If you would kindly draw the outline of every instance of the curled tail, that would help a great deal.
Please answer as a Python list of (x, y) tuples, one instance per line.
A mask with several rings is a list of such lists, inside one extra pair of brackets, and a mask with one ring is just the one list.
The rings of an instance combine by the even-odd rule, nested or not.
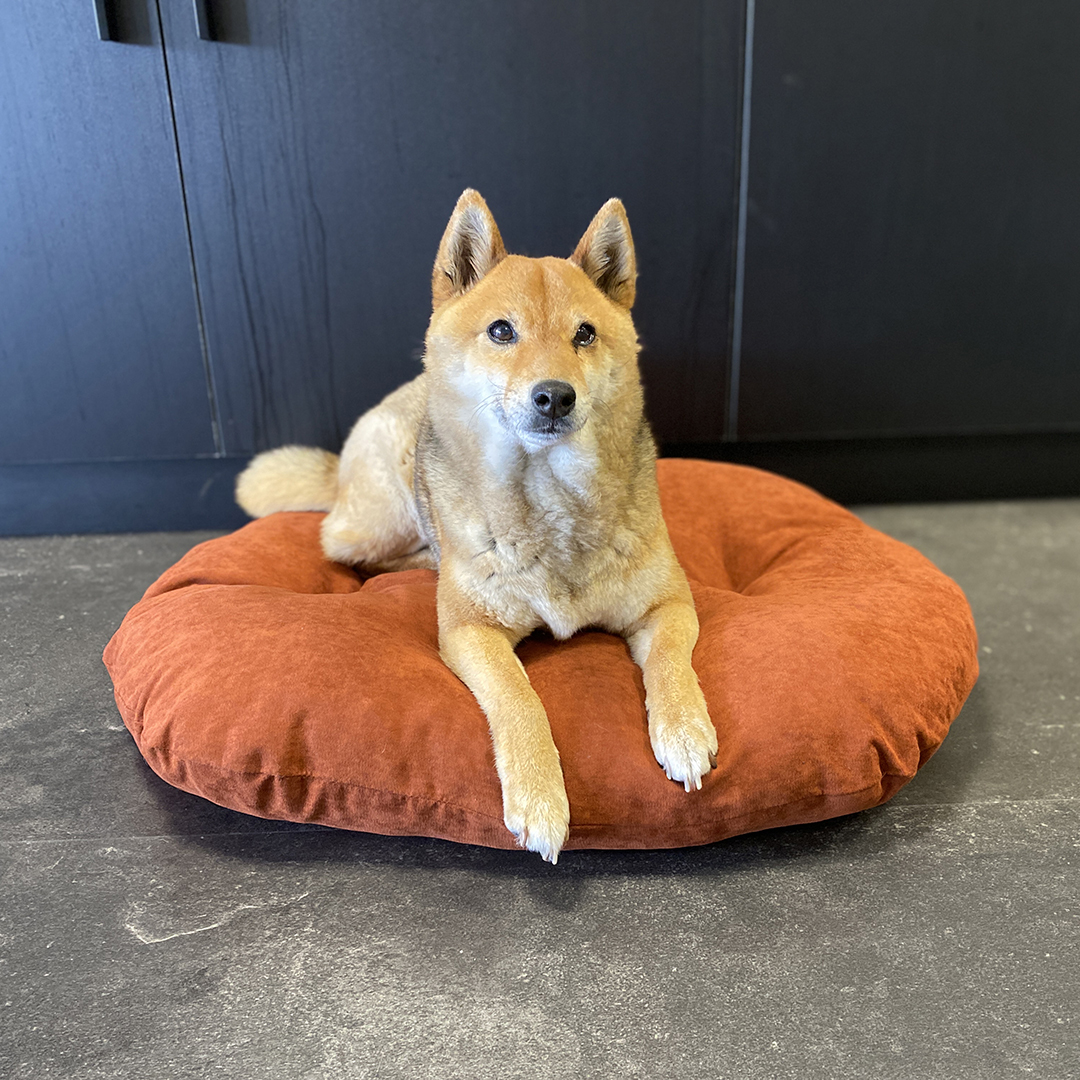
[(338, 490), (338, 456), (322, 449), (291, 445), (258, 454), (237, 478), (235, 492), (237, 503), (252, 517), (263, 517), (278, 511), (329, 511), (333, 506)]

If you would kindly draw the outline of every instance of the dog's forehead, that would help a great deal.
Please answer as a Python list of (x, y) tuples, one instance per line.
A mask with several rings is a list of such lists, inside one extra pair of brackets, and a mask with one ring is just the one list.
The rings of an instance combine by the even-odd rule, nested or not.
[(599, 295), (582, 270), (568, 261), (554, 257), (533, 258), (511, 254), (489, 273), (475, 289), (477, 301), (505, 306), (509, 302), (519, 316), (540, 323), (561, 321), (596, 305)]

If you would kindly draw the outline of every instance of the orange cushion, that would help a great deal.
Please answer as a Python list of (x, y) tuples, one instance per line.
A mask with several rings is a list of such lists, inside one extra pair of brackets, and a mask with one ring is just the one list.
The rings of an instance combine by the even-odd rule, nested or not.
[[(572, 812), (568, 848), (658, 848), (709, 843), (731, 835), (855, 812), (888, 800), (938, 748), (977, 677), (976, 634), (962, 590), (916, 551), (868, 527), (844, 509), (797, 483), (749, 467), (664, 459), (658, 466), (663, 507), (675, 549), (691, 581), (702, 629), (693, 660), (719, 734), (719, 764), (696, 793), (666, 779), (649, 748), (641, 677), (622, 638), (586, 631), (561, 644), (537, 633), (518, 652), (547, 710), (561, 758)], [(196, 547), (156, 582), (129, 613), (104, 653), (120, 711), (146, 761), (166, 782), (243, 813), (387, 834), (420, 835), (510, 849), (486, 721), (471, 694), (438, 658), (434, 572), (412, 571), (369, 577), (323, 559), (319, 546), (319, 513), (281, 513)]]

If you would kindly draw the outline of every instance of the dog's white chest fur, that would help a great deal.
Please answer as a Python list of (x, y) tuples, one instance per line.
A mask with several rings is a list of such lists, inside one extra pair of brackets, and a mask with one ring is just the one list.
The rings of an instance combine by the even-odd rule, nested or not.
[(547, 626), (556, 638), (565, 639), (585, 626), (620, 627), (639, 616), (636, 598), (645, 539), (612, 519), (598, 484), (595, 450), (584, 441), (525, 456), (500, 479), (502, 497), (478, 500), (479, 513), (470, 515), (470, 557), (458, 564), (459, 575), (468, 583), (469, 593), (495, 617), (511, 626)]

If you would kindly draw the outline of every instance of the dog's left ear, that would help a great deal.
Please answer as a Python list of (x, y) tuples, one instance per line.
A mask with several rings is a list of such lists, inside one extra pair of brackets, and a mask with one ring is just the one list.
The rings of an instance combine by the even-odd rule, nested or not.
[(466, 189), (459, 198), (446, 228), (436, 257), (432, 278), (432, 293), (434, 306), (466, 292), (507, 255), (495, 220), (482, 196), (474, 189)]
[(595, 216), (569, 260), (583, 270), (600, 290), (615, 302), (628, 309), (632, 307), (635, 297), (636, 261), (632, 237), (624, 206), (618, 198), (609, 199)]

